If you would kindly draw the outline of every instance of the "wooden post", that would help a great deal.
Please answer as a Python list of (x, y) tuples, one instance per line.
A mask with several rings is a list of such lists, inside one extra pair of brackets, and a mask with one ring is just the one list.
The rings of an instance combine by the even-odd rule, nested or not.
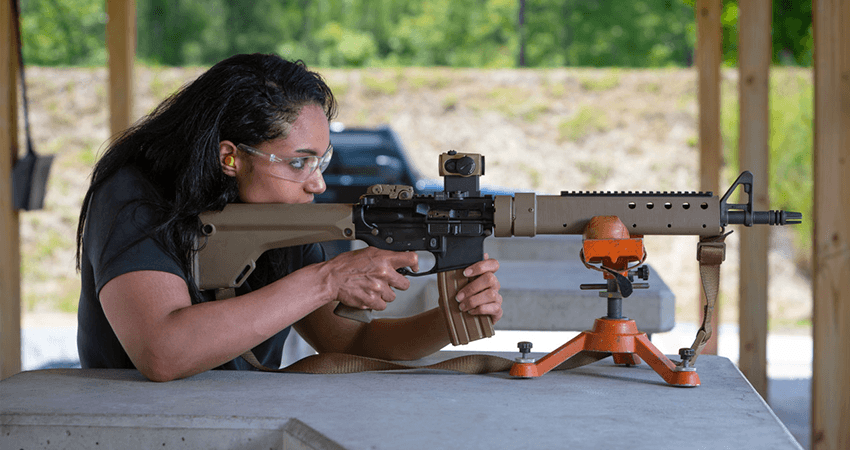
[[(740, 107), (739, 162), (741, 170), (750, 170), (754, 176), (754, 209), (763, 211), (769, 209), (768, 183), (769, 171), (769, 70), (771, 58), (771, 43), (772, 5), (771, 0), (749, 0), (739, 3), (739, 91)], [(739, 313), (740, 351), (739, 368), (762, 397), (767, 398), (767, 298), (769, 227), (754, 227), (740, 230), (740, 280)]]
[(136, 39), (135, 0), (107, 0), (107, 39), (109, 71), (110, 132), (113, 137), (127, 128), (133, 123), (133, 79)]
[[(699, 141), (700, 159), (700, 189), (722, 195), (719, 191), (720, 168), (723, 158), (720, 120), (721, 116), (721, 76), (720, 72), (722, 39), (720, 18), (721, 0), (698, 0), (695, 11), (698, 28), (698, 38), (696, 46), (696, 61), (698, 72)], [(716, 304), (713, 318), (714, 333), (702, 351), (706, 354), (717, 354), (718, 328), (720, 324), (720, 305)], [(702, 284), (699, 283), (699, 312), (701, 320), (705, 301), (702, 291)]]
[(850, 175), (850, 0), (814, 0), (813, 5), (814, 35), (815, 48), (814, 57), (814, 216), (810, 219), (814, 224), (813, 333), (812, 434), (811, 449), (816, 450), (837, 450), (850, 448), (850, 290), (847, 285), (850, 278)]
[(0, 0), (0, 63), (0, 178), (3, 184), (0, 190), (0, 257), (0, 348), (0, 380), (20, 372), (21, 368), (20, 243), (18, 212), (13, 208), (12, 187), (12, 170), (17, 159), (18, 148), (17, 141), (17, 74), (18, 68), (16, 26), (10, 2)]

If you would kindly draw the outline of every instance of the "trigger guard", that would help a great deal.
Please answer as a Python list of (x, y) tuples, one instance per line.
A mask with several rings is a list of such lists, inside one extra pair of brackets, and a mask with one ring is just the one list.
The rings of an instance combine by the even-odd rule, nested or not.
[(436, 265), (429, 270), (424, 272), (412, 272), (409, 268), (405, 267), (397, 269), (396, 272), (404, 276), (418, 277), (436, 274), (440, 272), (444, 272), (452, 270), (464, 269), (469, 266), (443, 267), (438, 267)]
[(435, 267), (425, 272), (414, 272), (406, 267), (395, 270), (400, 274), (404, 276), (417, 277), (429, 275), (436, 273)]

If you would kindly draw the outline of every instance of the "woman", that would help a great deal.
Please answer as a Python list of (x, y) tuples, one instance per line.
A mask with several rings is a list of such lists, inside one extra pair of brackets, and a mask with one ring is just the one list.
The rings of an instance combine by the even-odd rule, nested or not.
[[(156, 108), (153, 112), (121, 135), (96, 164), (81, 212), (77, 235), (77, 263), (83, 279), (78, 318), (78, 347), (83, 367), (137, 368), (150, 380), (163, 381), (186, 377), (214, 368), (249, 369), (248, 364), (238, 356), (250, 349), (267, 368), (279, 366), (282, 347), (292, 325), (318, 352), (341, 352), (394, 360), (417, 359), (438, 350), (450, 342), (440, 312), (435, 309), (407, 319), (379, 320), (364, 324), (337, 317), (332, 312), (337, 302), (359, 308), (382, 310), (395, 298), (392, 288), (407, 289), (411, 283), (395, 270), (406, 266), (418, 271), (417, 254), (392, 252), (371, 248), (345, 253), (328, 261), (318, 244), (269, 251), (262, 255), (255, 270), (234, 298), (216, 301), (196, 288), (190, 268), (201, 212), (221, 209), (229, 202), (266, 203), (307, 203), (326, 189), (321, 174), (332, 154), (328, 125), (336, 110), (335, 98), (320, 76), (295, 63), (270, 55), (237, 55), (217, 64)], [(490, 315), (495, 323), (502, 317), (496, 261), (486, 259), (469, 267), (465, 275), (477, 278), (457, 294), (461, 309), (477, 315)]]

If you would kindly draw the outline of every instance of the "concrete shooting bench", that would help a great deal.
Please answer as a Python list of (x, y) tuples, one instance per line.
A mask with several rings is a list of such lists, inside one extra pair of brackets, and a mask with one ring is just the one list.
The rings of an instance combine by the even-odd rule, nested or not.
[[(506, 371), (478, 376), (429, 369), (332, 375), (213, 371), (167, 383), (149, 382), (136, 370), (98, 369), (57, 369), (23, 372), (0, 382), (0, 448), (342, 449), (434, 449), (565, 448), (578, 449), (737, 448), (781, 450), (802, 448), (729, 359), (703, 354), (695, 364), (702, 385), (691, 388), (670, 386), (645, 363), (630, 367), (615, 365), (611, 357), (567, 371), (553, 371), (534, 379), (513, 378)], [(598, 274), (585, 268), (576, 258), (582, 241), (569, 236), (537, 239), (488, 239), (487, 252), (499, 259), (505, 316), (496, 329), (577, 331), (589, 328), (607, 307), (595, 291), (580, 291), (579, 283), (594, 283)], [(651, 289), (638, 291), (624, 302), (624, 314), (635, 319), (643, 332), (666, 331), (673, 327), (673, 295), (658, 276), (650, 278)], [(384, 314), (405, 316), (436, 306), (437, 295), (433, 280), (423, 277)], [(444, 351), (409, 365), (421, 366), (469, 353), (461, 351)], [(495, 353), (512, 361), (519, 353)]]
[[(469, 375), (431, 370), (325, 375), (211, 371), (181, 380), (164, 383), (149, 382), (136, 370), (100, 369), (52, 369), (20, 373), (0, 382), (0, 449), (60, 448), (267, 449), (499, 449), (503, 448), (638, 449), (678, 448), (697, 449), (747, 448), (753, 450), (802, 449), (793, 437), (729, 359), (704, 354), (696, 364), (703, 385), (692, 388), (671, 387), (645, 364), (631, 367), (615, 366), (610, 358), (567, 371), (551, 372), (534, 379), (511, 378), (506, 372), (484, 375)], [(457, 356), (457, 352), (441, 352), (420, 363)]]

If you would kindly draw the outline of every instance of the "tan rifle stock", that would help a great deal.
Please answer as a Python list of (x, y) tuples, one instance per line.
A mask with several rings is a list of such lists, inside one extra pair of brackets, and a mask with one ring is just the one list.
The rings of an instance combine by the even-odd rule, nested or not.
[(193, 266), (196, 283), (201, 290), (239, 287), (254, 269), (257, 258), (264, 252), (271, 249), (336, 240), (354, 239), (354, 228), (351, 204), (229, 204), (221, 211), (200, 214), (203, 235), (198, 242), (199, 251), (195, 255)]

